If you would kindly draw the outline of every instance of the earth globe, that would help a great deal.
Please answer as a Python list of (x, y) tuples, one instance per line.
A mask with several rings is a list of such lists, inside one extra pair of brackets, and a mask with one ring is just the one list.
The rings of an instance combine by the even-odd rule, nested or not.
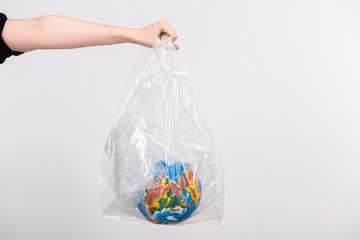
[(176, 162), (167, 164), (165, 161), (159, 161), (155, 167), (155, 173), (152, 179), (148, 181), (147, 186), (141, 196), (141, 200), (137, 207), (140, 213), (150, 221), (157, 224), (176, 224), (189, 218), (194, 212), (200, 203), (201, 191), (201, 184), (199, 180), (188, 165), (180, 162)]

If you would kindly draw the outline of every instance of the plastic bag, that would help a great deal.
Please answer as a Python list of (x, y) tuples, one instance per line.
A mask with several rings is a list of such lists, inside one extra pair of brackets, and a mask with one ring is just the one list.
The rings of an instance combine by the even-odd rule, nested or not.
[(140, 73), (139, 67), (133, 75), (136, 79), (123, 107), (114, 122), (104, 148), (100, 172), (100, 196), (104, 219), (132, 219), (157, 223), (172, 224), (176, 223), (183, 224), (205, 221), (220, 221), (222, 217), (224, 196), (224, 170), (211, 134), (201, 120), (193, 97), (189, 87), (187, 72), (169, 36), (157, 40), (153, 48), (147, 50), (140, 60), (145, 63)]

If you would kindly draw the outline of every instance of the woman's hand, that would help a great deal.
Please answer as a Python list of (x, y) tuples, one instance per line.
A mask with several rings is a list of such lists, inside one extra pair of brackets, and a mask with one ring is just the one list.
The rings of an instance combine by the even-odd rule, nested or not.
[[(38, 49), (64, 49), (92, 46), (116, 44), (129, 42), (139, 44), (148, 47), (152, 47), (155, 41), (162, 33), (166, 33), (171, 36), (172, 40), (175, 41), (177, 36), (173, 29), (165, 18), (149, 26), (138, 29), (94, 23), (80, 20), (63, 16), (47, 15), (31, 19), (7, 19), (2, 35), (4, 40), (12, 51), (26, 52)], [(180, 48), (175, 44), (176, 49)]]
[[(174, 30), (166, 19), (163, 19), (159, 21), (146, 27), (138, 29), (134, 29), (134, 32), (132, 42), (141, 45), (148, 47), (152, 47), (156, 40), (160, 35), (162, 33), (167, 33), (171, 38), (173, 42), (177, 39), (177, 35)], [(178, 51), (179, 47), (178, 45), (174, 43), (176, 49)]]

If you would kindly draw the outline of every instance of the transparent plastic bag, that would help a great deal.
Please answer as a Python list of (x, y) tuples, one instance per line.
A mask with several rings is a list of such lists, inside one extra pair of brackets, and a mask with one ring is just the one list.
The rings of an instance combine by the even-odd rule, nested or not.
[[(138, 62), (133, 76), (136, 80), (120, 112), (114, 122), (104, 148), (100, 172), (100, 196), (104, 219), (131, 219), (156, 223), (172, 224), (176, 223), (183, 224), (205, 221), (220, 221), (222, 217), (224, 196), (224, 170), (211, 134), (201, 120), (193, 97), (190, 91), (187, 72), (169, 36), (157, 40), (153, 48), (147, 50)], [(146, 63), (142, 66), (139, 62)]]

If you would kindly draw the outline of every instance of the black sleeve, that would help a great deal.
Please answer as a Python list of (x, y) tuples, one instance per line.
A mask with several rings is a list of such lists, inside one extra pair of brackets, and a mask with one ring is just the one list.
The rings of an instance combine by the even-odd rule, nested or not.
[(21, 54), (23, 54), (23, 52), (17, 52), (13, 51), (9, 48), (5, 42), (2, 37), (2, 34), (5, 23), (7, 19), (6, 15), (2, 13), (0, 13), (0, 64), (2, 64), (5, 60), (7, 58), (13, 55), (17, 56)]

